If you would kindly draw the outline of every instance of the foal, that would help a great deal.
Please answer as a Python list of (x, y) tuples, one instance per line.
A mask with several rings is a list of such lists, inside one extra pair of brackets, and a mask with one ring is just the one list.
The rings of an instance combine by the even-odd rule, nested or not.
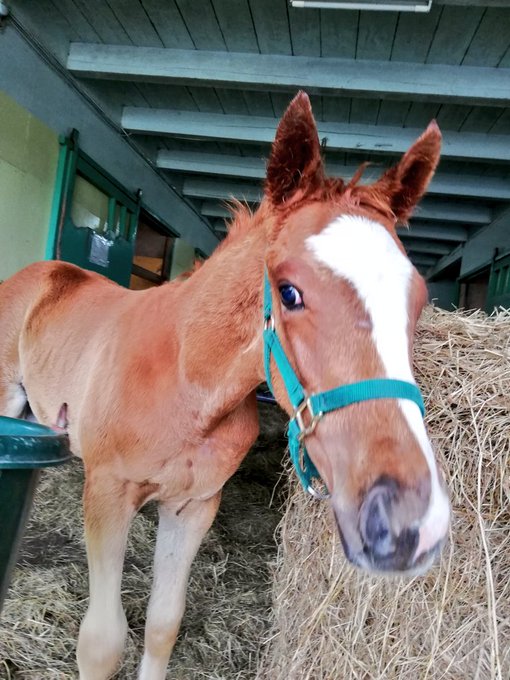
[[(268, 165), (264, 200), (255, 215), (240, 207), (228, 237), (208, 261), (188, 279), (144, 291), (128, 291), (96, 274), (59, 261), (33, 264), (0, 286), (0, 414), (18, 417), (28, 400), (37, 419), (53, 425), (64, 403), (71, 447), (85, 467), (84, 510), (90, 585), (90, 604), (80, 629), (78, 662), (81, 680), (102, 680), (115, 671), (123, 650), (127, 627), (120, 596), (122, 566), (129, 524), (137, 510), (152, 498), (159, 502), (159, 523), (154, 566), (154, 582), (147, 615), (144, 652), (139, 677), (143, 680), (163, 679), (183, 613), (190, 564), (217, 511), (223, 484), (235, 471), (258, 434), (255, 388), (264, 378), (263, 343), (263, 284), (266, 272), (273, 309), (265, 328), (274, 328), (289, 363), (307, 396), (358, 381), (413, 384), (411, 353), (416, 321), (426, 300), (425, 283), (409, 261), (395, 231), (396, 223), (404, 223), (425, 191), (439, 159), (440, 132), (433, 122), (398, 163), (370, 187), (325, 177), (320, 145), (307, 95), (299, 93), (280, 121)], [(409, 398), (394, 393), (330, 412), (305, 432), (308, 453), (327, 488), (347, 558), (371, 571), (413, 572), (426, 569), (436, 556), (447, 532), (450, 510), (418, 406)], [(280, 370), (269, 356), (270, 379), (278, 402), (292, 416), (294, 411)]]

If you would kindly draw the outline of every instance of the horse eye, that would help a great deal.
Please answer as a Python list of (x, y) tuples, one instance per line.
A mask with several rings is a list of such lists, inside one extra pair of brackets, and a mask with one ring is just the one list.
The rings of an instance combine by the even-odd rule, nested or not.
[(279, 287), (281, 300), (283, 304), (287, 309), (291, 310), (302, 309), (304, 306), (302, 296), (299, 290), (294, 286), (290, 284), (284, 284)]

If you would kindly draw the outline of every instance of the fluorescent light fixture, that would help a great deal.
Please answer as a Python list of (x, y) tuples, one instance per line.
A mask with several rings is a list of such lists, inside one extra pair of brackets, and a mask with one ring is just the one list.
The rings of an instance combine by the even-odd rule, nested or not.
[(368, 1), (358, 0), (357, 2), (341, 1), (334, 0), (330, 2), (327, 0), (289, 0), (292, 7), (299, 8), (332, 9), (379, 11), (418, 12), (422, 12), (426, 13), (430, 11), (432, 4), (432, 0), (423, 0), (423, 2), (417, 2), (414, 0), (411, 2), (405, 2), (405, 0), (398, 0), (394, 2), (388, 2), (378, 3), (377, 0), (366, 0)]

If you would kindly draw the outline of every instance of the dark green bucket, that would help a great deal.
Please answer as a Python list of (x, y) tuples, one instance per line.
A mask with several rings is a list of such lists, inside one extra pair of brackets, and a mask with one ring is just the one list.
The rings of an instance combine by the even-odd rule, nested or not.
[(71, 458), (67, 436), (59, 434), (44, 426), (26, 421), (0, 416), (0, 610), (8, 585), (11, 571), (16, 561), (19, 546), (28, 517), (41, 468), (62, 464)]

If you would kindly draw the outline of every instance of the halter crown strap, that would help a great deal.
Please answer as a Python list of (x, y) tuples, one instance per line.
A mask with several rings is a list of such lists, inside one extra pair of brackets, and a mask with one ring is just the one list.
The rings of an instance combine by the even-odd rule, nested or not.
[(422, 417), (426, 413), (421, 393), (416, 384), (400, 380), (383, 378), (367, 380), (340, 386), (331, 390), (307, 396), (297, 376), (288, 359), (275, 331), (272, 309), (272, 295), (267, 272), (264, 274), (264, 361), (266, 378), (269, 388), (273, 392), (271, 376), (271, 357), (273, 357), (281, 376), (294, 412), (288, 426), (288, 433), (290, 455), (299, 478), (304, 488), (316, 497), (324, 497), (315, 490), (315, 481), (323, 484), (315, 466), (309, 457), (303, 442), (306, 436), (312, 433), (324, 414), (364, 401), (378, 399), (403, 399), (412, 401), (419, 407)]

